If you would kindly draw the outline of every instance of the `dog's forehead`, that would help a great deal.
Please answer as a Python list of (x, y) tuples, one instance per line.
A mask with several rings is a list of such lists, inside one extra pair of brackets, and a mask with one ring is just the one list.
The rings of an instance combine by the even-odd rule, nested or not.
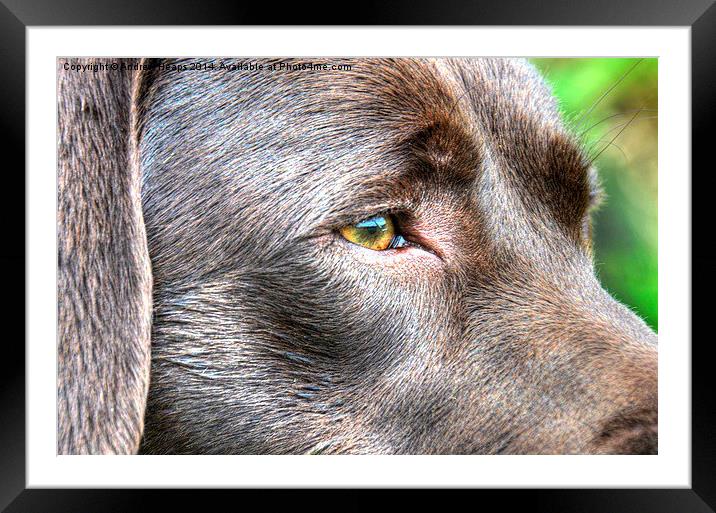
[(247, 211), (247, 205), (239, 206), (240, 198), (254, 202), (248, 209), (282, 204), (276, 215), (299, 216), (309, 225), (332, 213), (353, 211), (363, 195), (374, 205), (380, 205), (390, 186), (407, 191), (416, 180), (437, 178), (441, 183), (457, 183), (466, 189), (489, 170), (493, 183), (499, 182), (548, 206), (545, 210), (573, 222), (588, 202), (588, 182), (583, 156), (562, 127), (555, 101), (538, 73), (525, 61), (508, 59), (349, 59), (330, 61), (342, 70), (265, 70), (286, 61), (260, 61), (264, 72), (225, 71), (165, 74), (156, 79), (145, 97), (152, 99), (143, 132), (145, 180), (148, 173), (170, 176), (178, 171), (185, 187), (203, 188), (202, 195), (215, 195), (211, 203), (232, 202), (221, 206), (222, 211)]

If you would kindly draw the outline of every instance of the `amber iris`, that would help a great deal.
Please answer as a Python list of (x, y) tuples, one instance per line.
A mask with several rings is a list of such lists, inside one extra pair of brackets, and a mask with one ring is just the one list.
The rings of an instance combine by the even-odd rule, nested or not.
[(340, 229), (341, 235), (347, 240), (353, 243), (373, 250), (380, 251), (395, 247), (396, 231), (394, 221), (388, 216), (375, 216), (352, 225), (346, 226)]

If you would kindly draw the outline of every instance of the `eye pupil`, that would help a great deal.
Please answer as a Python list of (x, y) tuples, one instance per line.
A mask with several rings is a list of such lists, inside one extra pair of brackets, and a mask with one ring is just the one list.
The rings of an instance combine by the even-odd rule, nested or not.
[(378, 216), (367, 220), (362, 221), (356, 224), (355, 228), (362, 230), (366, 230), (370, 235), (375, 234), (379, 232), (384, 232), (388, 230), (388, 222), (385, 217)]

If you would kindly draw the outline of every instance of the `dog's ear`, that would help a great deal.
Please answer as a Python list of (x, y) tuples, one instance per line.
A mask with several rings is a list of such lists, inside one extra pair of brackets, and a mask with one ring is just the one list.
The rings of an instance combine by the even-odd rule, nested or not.
[[(141, 438), (149, 378), (151, 323), (151, 271), (141, 205), (139, 168), (136, 138), (136, 110), (133, 106), (138, 82), (135, 59), (59, 59), (58, 64), (58, 430), (57, 451), (61, 454), (123, 454), (136, 452)], [(71, 65), (90, 66), (82, 71), (71, 70)], [(109, 69), (99, 66), (110, 63)]]

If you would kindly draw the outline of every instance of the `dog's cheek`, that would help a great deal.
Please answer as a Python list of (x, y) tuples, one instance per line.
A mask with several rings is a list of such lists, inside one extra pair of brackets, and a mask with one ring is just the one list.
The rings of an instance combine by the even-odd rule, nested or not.
[(363, 427), (360, 434), (351, 436), (363, 436), (367, 452), (430, 452), (430, 444), (447, 448), (454, 440), (431, 437), (431, 431), (440, 427), (446, 417), (454, 414), (456, 388), (466, 385), (461, 367), (464, 361), (461, 288), (455, 276), (428, 268), (413, 267), (401, 275), (395, 270), (347, 257), (343, 252), (324, 257), (322, 268), (331, 270), (325, 278), (332, 297), (324, 314), (339, 321), (334, 327), (336, 353), (340, 357), (332, 362), (343, 381), (352, 421)]
[(315, 359), (282, 341), (289, 334), (276, 332), (277, 324), (263, 320), (272, 314), (252, 301), (252, 296), (260, 295), (263, 285), (255, 281), (250, 285), (233, 280), (205, 284), (189, 293), (167, 292), (156, 302), (152, 376), (145, 441), (145, 449), (152, 452), (282, 453), (306, 451), (325, 437), (320, 425), (324, 412), (307, 400), (314, 392), (305, 386), (325, 382), (315, 364)]

